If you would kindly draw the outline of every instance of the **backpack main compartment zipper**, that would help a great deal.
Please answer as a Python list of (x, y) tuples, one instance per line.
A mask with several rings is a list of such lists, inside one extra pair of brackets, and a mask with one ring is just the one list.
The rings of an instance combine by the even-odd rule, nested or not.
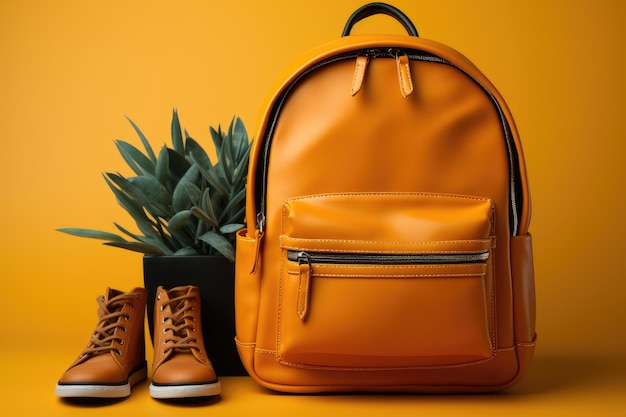
[[(357, 59), (361, 57), (366, 57), (366, 61), (361, 61), (362, 67), (357, 77), (364, 75), (368, 61), (378, 58), (391, 58), (396, 59), (401, 55), (407, 56), (411, 60), (438, 63), (450, 66), (462, 72), (480, 87), (491, 100), (496, 110), (500, 120), (508, 156), (509, 174), (509, 193), (510, 235), (514, 236), (518, 234), (520, 216), (522, 207), (518, 203), (518, 199), (523, 198), (517, 185), (519, 181), (519, 169), (517, 151), (515, 147), (509, 126), (503, 111), (496, 98), (489, 90), (469, 74), (454, 64), (438, 56), (419, 50), (402, 50), (394, 48), (372, 48), (363, 50), (353, 51), (328, 58), (317, 63), (304, 71), (282, 91), (273, 108), (269, 124), (263, 139), (263, 147), (261, 163), (259, 164), (256, 179), (260, 178), (261, 187), (257, 187), (256, 201), (258, 201), (257, 208), (257, 228), (262, 235), (266, 227), (266, 211), (267, 181), (270, 151), (275, 128), (284, 103), (294, 87), (301, 80), (317, 69), (329, 64), (349, 59)], [(361, 86), (355, 87), (355, 80), (353, 80), (352, 95), (357, 94)], [(401, 72), (399, 77), (408, 75)]]

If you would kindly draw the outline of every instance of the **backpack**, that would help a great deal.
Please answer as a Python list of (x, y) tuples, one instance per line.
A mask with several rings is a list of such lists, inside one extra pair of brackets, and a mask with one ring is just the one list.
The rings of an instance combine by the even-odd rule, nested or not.
[[(409, 18), (395, 7), (380, 2), (362, 6), (348, 19), (342, 38), (313, 50), (289, 67), (265, 107), (251, 152), (247, 182), (246, 227), (237, 233), (235, 293), (236, 345), (248, 374), (263, 387), (278, 391), (297, 393), (370, 391), (377, 392), (483, 392), (501, 390), (518, 382), (530, 365), (535, 345), (535, 298), (531, 237), (529, 233), (530, 198), (520, 139), (508, 107), (493, 85), (468, 59), (447, 46), (421, 38)], [(394, 17), (410, 35), (349, 35), (354, 24), (367, 17), (381, 13)]]

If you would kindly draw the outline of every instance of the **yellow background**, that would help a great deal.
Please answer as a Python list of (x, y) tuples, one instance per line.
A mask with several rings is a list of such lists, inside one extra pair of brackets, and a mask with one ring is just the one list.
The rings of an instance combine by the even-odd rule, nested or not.
[[(112, 141), (119, 138), (141, 146), (124, 114), (136, 121), (156, 149), (168, 142), (172, 108), (177, 107), (183, 125), (197, 141), (209, 147), (208, 125), (227, 125), (235, 114), (242, 118), (252, 136), (261, 105), (277, 75), (296, 55), (339, 36), (349, 14), (363, 4), (363, 0), (271, 1), (156, 0), (70, 1), (0, 0), (0, 223), (0, 308), (2, 313), (0, 356), (2, 408), (12, 415), (76, 415), (147, 410), (150, 415), (211, 412), (217, 415), (290, 411), (341, 412), (365, 403), (369, 412), (469, 415), (473, 411), (519, 413), (560, 410), (584, 416), (589, 405), (601, 415), (618, 415), (624, 403), (626, 340), (626, 269), (624, 265), (626, 133), (623, 99), (626, 95), (626, 59), (624, 55), (626, 2), (618, 0), (478, 0), (394, 1), (415, 23), (422, 36), (445, 43), (467, 55), (496, 85), (511, 107), (523, 140), (532, 193), (539, 338), (535, 362), (525, 381), (505, 395), (481, 397), (288, 397), (271, 395), (246, 380), (225, 379), (223, 399), (208, 409), (159, 403), (149, 398), (144, 384), (129, 400), (103, 407), (79, 407), (54, 398), (55, 381), (81, 350), (96, 322), (96, 297), (108, 286), (126, 290), (142, 285), (141, 255), (55, 232), (58, 227), (85, 227), (114, 231), (113, 221), (132, 227), (100, 175), (104, 171), (128, 172)], [(402, 32), (401, 27), (386, 17), (374, 17), (358, 25), (354, 32)]]

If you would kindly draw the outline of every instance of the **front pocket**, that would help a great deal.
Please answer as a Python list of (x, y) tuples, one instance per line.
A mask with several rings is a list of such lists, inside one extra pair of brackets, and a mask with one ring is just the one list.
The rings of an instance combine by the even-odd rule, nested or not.
[(284, 365), (344, 369), (457, 366), (487, 359), (494, 355), (492, 259), (492, 203), (487, 199), (459, 196), (427, 194), (374, 194), (320, 195), (289, 200), (285, 203), (281, 241), (283, 253), (279, 309), (278, 360)]

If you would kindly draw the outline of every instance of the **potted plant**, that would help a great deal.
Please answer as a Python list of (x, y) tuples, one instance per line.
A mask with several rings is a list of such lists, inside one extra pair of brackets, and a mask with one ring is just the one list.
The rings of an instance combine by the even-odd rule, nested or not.
[(200, 288), (202, 300), (202, 322), (206, 348), (217, 373), (221, 375), (244, 375), (245, 371), (239, 359), (234, 341), (234, 282), (235, 232), (244, 227), (245, 191), (250, 145), (245, 127), (239, 118), (233, 118), (227, 130), (209, 128), (218, 161), (213, 164), (204, 149), (181, 128), (177, 113), (174, 109), (171, 126), (172, 147), (164, 145), (157, 155), (140, 129), (132, 120), (128, 119), (143, 145), (145, 152), (125, 141), (117, 140), (115, 144), (134, 175), (126, 177), (120, 173), (106, 172), (103, 177), (120, 204), (133, 218), (139, 232), (133, 232), (117, 223), (113, 223), (120, 233), (116, 233), (80, 228), (61, 228), (56, 230), (76, 236), (103, 240), (106, 245), (143, 253), (144, 283), (150, 294), (148, 302), (148, 321), (151, 334), (155, 290), (160, 285), (170, 288), (180, 285), (195, 285)]

